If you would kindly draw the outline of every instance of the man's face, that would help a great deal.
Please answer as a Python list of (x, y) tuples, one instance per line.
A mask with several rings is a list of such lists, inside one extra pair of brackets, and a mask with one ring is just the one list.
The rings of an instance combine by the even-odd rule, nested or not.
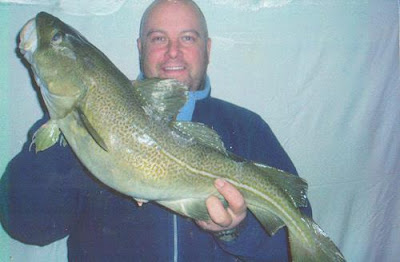
[(155, 6), (150, 12), (147, 21), (143, 26), (142, 35), (137, 41), (140, 57), (141, 68), (146, 78), (173, 78), (187, 85), (193, 91), (203, 88), (204, 81), (209, 60), (211, 42), (207, 37), (199, 15), (192, 5), (181, 2), (165, 1)]

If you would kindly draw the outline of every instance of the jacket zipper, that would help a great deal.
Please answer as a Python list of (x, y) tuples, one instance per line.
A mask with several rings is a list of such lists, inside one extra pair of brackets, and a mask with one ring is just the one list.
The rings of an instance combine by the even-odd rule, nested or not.
[(173, 226), (174, 236), (173, 240), (174, 244), (174, 248), (173, 261), (176, 262), (178, 261), (178, 240), (177, 219), (177, 215), (174, 214), (173, 217)]

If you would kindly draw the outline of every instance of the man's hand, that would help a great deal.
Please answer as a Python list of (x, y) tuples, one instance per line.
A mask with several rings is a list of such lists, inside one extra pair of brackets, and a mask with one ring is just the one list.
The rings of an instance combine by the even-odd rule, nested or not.
[(217, 189), (221, 195), (225, 198), (228, 203), (228, 207), (225, 209), (221, 201), (215, 196), (211, 196), (206, 200), (206, 204), (211, 220), (207, 221), (195, 221), (199, 226), (205, 230), (216, 232), (225, 230), (229, 230), (234, 228), (238, 226), (243, 220), (246, 216), (247, 212), (247, 206), (244, 199), (242, 195), (234, 186), (227, 182), (221, 179), (217, 179), (214, 184)]

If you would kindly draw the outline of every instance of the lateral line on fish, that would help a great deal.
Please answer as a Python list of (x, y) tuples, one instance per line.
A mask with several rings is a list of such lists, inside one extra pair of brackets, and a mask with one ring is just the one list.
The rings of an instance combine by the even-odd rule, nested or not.
[[(306, 242), (309, 242), (308, 239), (304, 233), (298, 225), (286, 211), (286, 210), (282, 208), (274, 201), (267, 195), (244, 184), (240, 184), (232, 180), (225, 178), (224, 177), (225, 180), (238, 188), (243, 188), (265, 199), (271, 203), (272, 204), (285, 215), (286, 219), (287, 217), (291, 223), (297, 230), (300, 234), (304, 238)], [(214, 175), (211, 173), (207, 172), (197, 169), (186, 163), (180, 160), (165, 150), (161, 150), (165, 155), (174, 161), (175, 161), (179, 164), (186, 167), (187, 168), (191, 171), (195, 173), (209, 177), (214, 179), (221, 178), (221, 177)]]

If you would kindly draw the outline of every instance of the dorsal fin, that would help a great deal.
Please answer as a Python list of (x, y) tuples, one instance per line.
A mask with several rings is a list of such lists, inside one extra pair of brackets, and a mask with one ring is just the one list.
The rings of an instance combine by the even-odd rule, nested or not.
[(217, 132), (203, 124), (202, 123), (188, 122), (172, 121), (170, 124), (171, 128), (175, 129), (179, 134), (188, 139), (193, 139), (197, 142), (213, 148), (227, 155), (227, 152), (224, 145)]
[(169, 121), (176, 117), (176, 116), (187, 101), (188, 93), (188, 87), (173, 79), (163, 79), (154, 78), (148, 79), (133, 82), (134, 87), (137, 92), (140, 101), (147, 114), (151, 117), (156, 119)]
[(265, 173), (267, 178), (271, 181), (276, 184), (281, 188), (289, 195), (293, 202), (297, 207), (303, 207), (307, 206), (307, 195), (308, 185), (306, 181), (300, 177), (272, 167), (258, 163), (253, 163)]

